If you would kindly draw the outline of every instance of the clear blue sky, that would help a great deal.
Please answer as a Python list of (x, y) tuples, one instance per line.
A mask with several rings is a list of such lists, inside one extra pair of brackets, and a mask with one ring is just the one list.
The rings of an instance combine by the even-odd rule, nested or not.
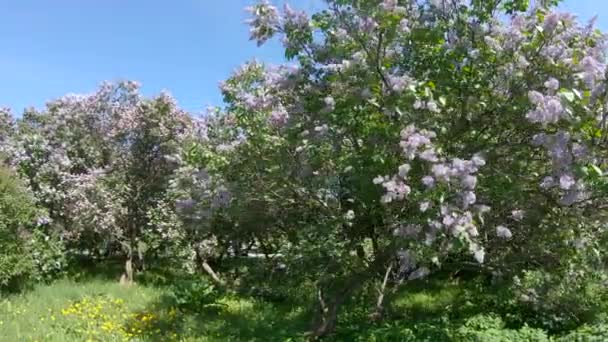
[[(248, 40), (248, 27), (243, 23), (247, 16), (243, 10), (252, 0), (179, 0), (171, 1), (149, 0), (0, 0), (0, 105), (10, 106), (17, 115), (27, 106), (41, 107), (48, 100), (71, 92), (80, 93), (93, 91), (102, 80), (134, 79), (142, 83), (145, 94), (153, 94), (165, 89), (170, 91), (184, 109), (195, 112), (203, 111), (208, 105), (222, 104), (217, 85), (243, 62), (255, 57), (259, 60), (277, 63), (282, 61), (282, 50), (279, 43), (275, 42), (260, 48)], [(608, 27), (608, 0), (566, 0), (563, 7), (578, 14), (585, 20), (599, 13), (599, 26), (605, 31)], [(292, 6), (310, 11), (320, 8), (321, 0), (290, 0)]]

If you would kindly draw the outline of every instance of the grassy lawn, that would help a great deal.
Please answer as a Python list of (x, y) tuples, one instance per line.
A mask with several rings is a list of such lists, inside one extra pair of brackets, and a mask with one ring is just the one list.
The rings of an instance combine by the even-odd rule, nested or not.
[(10, 296), (0, 300), (0, 341), (254, 341), (286, 341), (306, 329), (308, 321), (300, 319), (302, 307), (272, 304), (251, 298), (241, 298), (229, 295), (221, 297), (216, 305), (196, 313), (178, 309), (168, 298), (167, 288), (143, 285), (123, 286), (114, 281), (98, 280), (77, 281), (63, 280), (46, 286), (42, 285), (24, 294)]
[[(310, 326), (309, 303), (304, 291), (293, 287), (284, 292), (280, 289), (274, 294), (262, 291), (247, 294), (234, 292), (220, 295), (215, 304), (191, 309), (178, 305), (170, 287), (160, 282), (152, 282), (142, 277), (142, 282), (128, 287), (119, 284), (113, 277), (100, 277), (75, 280), (61, 280), (48, 285), (41, 285), (23, 293), (0, 298), (0, 341), (251, 341), (306, 341), (305, 333)], [(477, 281), (441, 280), (414, 282), (391, 296), (393, 300), (385, 320), (373, 323), (369, 318), (369, 298), (360, 298), (346, 304), (341, 313), (337, 330), (329, 341), (464, 341), (458, 331), (470, 319), (494, 311), (493, 294), (479, 290)], [(276, 293), (289, 293), (287, 297), (276, 296)], [(495, 340), (508, 342), (509, 338)]]
[[(310, 318), (303, 303), (267, 300), (250, 296), (223, 295), (215, 305), (196, 312), (179, 309), (171, 299), (168, 287), (138, 284), (128, 287), (124, 286), (113, 280), (99, 279), (86, 279), (81, 281), (61, 280), (49, 285), (41, 285), (25, 293), (6, 297), (0, 301), (0, 340), (5, 341), (294, 341), (305, 340), (304, 333), (309, 327)], [(397, 294), (392, 306), (390, 319), (379, 323), (370, 322), (368, 318), (369, 308), (353, 302), (344, 308), (339, 327), (333, 339), (339, 341), (355, 341), (422, 340), (435, 341), (450, 340), (448, 331), (452, 323), (444, 320), (446, 316), (464, 310), (467, 306), (461, 299), (463, 294), (458, 284), (446, 284), (440, 288), (422, 284), (412, 286)]]

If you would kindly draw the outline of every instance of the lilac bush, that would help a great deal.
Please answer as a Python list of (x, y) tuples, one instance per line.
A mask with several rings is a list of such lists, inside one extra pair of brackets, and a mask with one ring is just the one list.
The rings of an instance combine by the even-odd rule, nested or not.
[(134, 81), (115, 84), (105, 83), (93, 94), (71, 95), (49, 102), (43, 111), (28, 110), (18, 122), (15, 133), (3, 147), (11, 165), (25, 180), (40, 206), (48, 210), (50, 228), (84, 253), (98, 253), (108, 244), (121, 246), (130, 260), (137, 255), (142, 259), (142, 252), (147, 249), (144, 237), (149, 214), (163, 199), (173, 172), (180, 165), (170, 158), (180, 154), (182, 137), (190, 134), (190, 117), (178, 108), (173, 99), (164, 93), (154, 99), (145, 99), (138, 92), (138, 86)]
[[(339, 306), (362, 286), (386, 273), (388, 281), (380, 282), (379, 293), (410, 278), (419, 278), (446, 264), (476, 262), (482, 270), (514, 272), (538, 258), (547, 266), (559, 264), (563, 248), (544, 248), (556, 241), (572, 241), (589, 232), (603, 213), (594, 210), (604, 202), (605, 132), (605, 37), (590, 24), (580, 24), (572, 14), (554, 11), (552, 1), (529, 8), (526, 1), (483, 2), (425, 1), (328, 1), (324, 10), (310, 17), (288, 6), (281, 10), (264, 0), (251, 8), (251, 38), (261, 45), (276, 35), (281, 39), (293, 64), (278, 67), (249, 62), (221, 86), (228, 105), (223, 115), (231, 124), (218, 130), (228, 142), (203, 141), (190, 162), (223, 179), (231, 197), (227, 209), (235, 227), (254, 242), (282, 241), (273, 248), (287, 257), (300, 277), (308, 277), (318, 285), (321, 310), (314, 333), (321, 336), (332, 330)], [(379, 299), (376, 310), (381, 313), (383, 304)]]

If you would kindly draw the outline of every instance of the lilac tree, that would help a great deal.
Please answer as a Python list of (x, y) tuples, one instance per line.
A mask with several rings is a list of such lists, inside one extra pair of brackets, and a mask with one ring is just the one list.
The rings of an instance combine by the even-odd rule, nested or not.
[(142, 262), (144, 252), (148, 249), (143, 237), (150, 220), (149, 214), (163, 198), (173, 171), (179, 166), (172, 157), (180, 152), (180, 139), (187, 133), (190, 122), (189, 116), (178, 108), (172, 98), (164, 94), (152, 99), (145, 99), (138, 92), (138, 85), (133, 82), (125, 82), (114, 85), (106, 83), (97, 92), (87, 95), (69, 95), (49, 103), (43, 112), (27, 111), (18, 122), (17, 131), (4, 149), (11, 163), (34, 193), (39, 204), (50, 212), (47, 224), (75, 247), (90, 253), (98, 253), (109, 247), (121, 246), (130, 264), (137, 255)]
[(568, 242), (584, 240), (590, 243), (597, 229), (605, 199), (605, 64), (605, 38), (592, 24), (579, 24), (572, 14), (553, 11), (553, 0), (528, 8), (527, 1), (372, 1), (330, 0), (325, 9), (311, 17), (286, 5), (282, 12), (265, 0), (251, 7), (251, 38), (260, 45), (279, 35), (293, 64), (272, 66), (249, 62), (221, 86), (228, 106), (222, 116), (230, 125), (219, 130), (221, 139), (201, 144), (188, 162), (221, 177), (230, 195), (228, 211), (236, 229), (260, 244), (272, 245), (273, 250), (284, 255), (297, 278), (310, 278), (318, 287), (319, 313), (313, 334), (321, 336), (333, 330), (340, 305), (363, 286), (376, 282), (379, 295), (373, 317), (381, 315), (386, 291), (409, 279), (424, 277), (435, 268), (473, 266), (489, 272), (516, 272), (524, 267), (557, 267), (563, 263), (562, 255), (577, 253)]

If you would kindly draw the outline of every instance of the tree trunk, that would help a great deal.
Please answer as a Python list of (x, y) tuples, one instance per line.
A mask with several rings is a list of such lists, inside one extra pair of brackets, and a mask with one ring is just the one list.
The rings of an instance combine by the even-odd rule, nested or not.
[(198, 248), (196, 250), (196, 257), (198, 265), (206, 272), (217, 285), (223, 286), (225, 284), (209, 264), (206, 258), (202, 256)]
[(271, 250), (270, 249), (267, 245), (262, 238), (258, 238), (258, 241), (263, 254), (264, 254), (266, 261), (269, 261), (270, 259)]
[(125, 263), (125, 273), (123, 273), (120, 279), (120, 283), (123, 285), (129, 286), (133, 284), (133, 259), (131, 254), (129, 254), (129, 256)]
[(320, 289), (318, 292), (319, 310), (315, 319), (313, 322), (313, 331), (310, 333), (311, 339), (316, 340), (330, 334), (335, 330), (338, 312), (348, 293), (345, 292), (338, 294), (327, 303), (323, 297), (323, 293)]
[[(313, 322), (313, 328), (310, 334), (312, 339), (317, 339), (329, 335), (335, 330), (338, 312), (341, 306), (347, 298), (368, 280), (376, 274), (377, 270), (382, 269), (391, 258), (393, 249), (388, 247), (385, 253), (378, 252), (373, 263), (361, 271), (342, 278), (342, 281), (333, 288), (338, 289), (329, 302), (326, 301), (321, 290), (319, 292), (319, 310), (316, 318)], [(393, 266), (391, 262), (387, 270), (383, 284), (388, 283), (388, 277)], [(381, 307), (384, 300), (384, 294), (379, 302)]]
[(202, 267), (204, 270), (212, 279), (217, 285), (219, 285), (223, 286), (225, 284), (224, 283), (214, 271), (210, 265), (208, 264), (206, 260), (203, 260), (202, 263)]
[(373, 313), (369, 316), (372, 320), (377, 321), (381, 319), (383, 315), (384, 311), (384, 303), (386, 291), (386, 287), (388, 282), (389, 277), (393, 267), (392, 262), (388, 267), (385, 274), (383, 281), (381, 285), (378, 289), (378, 296), (375, 309)]
[(138, 242), (138, 249), (137, 247), (138, 257), (138, 269), (142, 271), (145, 271), (146, 269), (145, 257), (144, 253), (145, 253), (140, 246)]

